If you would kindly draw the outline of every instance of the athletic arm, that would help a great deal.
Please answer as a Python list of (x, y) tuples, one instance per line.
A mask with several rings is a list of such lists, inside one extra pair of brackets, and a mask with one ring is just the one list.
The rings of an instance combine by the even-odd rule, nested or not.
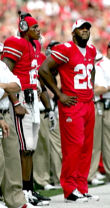
[(91, 80), (94, 88), (94, 86), (95, 74), (95, 66), (93, 66), (93, 68), (91, 72)]
[(57, 69), (59, 65), (55, 61), (50, 55), (43, 63), (39, 69), (39, 74), (41, 78), (42, 78), (44, 82), (51, 91), (57, 96), (61, 103), (63, 103), (63, 104), (68, 106), (73, 105), (77, 102), (76, 99), (76, 97), (72, 96), (68, 96), (60, 91), (60, 90), (57, 86), (53, 78), (52, 73), (53, 71)]
[(44, 84), (43, 80), (40, 78), (39, 79), (42, 91), (40, 95), (40, 99), (44, 106), (47, 111), (51, 110), (51, 108), (50, 99), (45, 85)]
[(52, 71), (55, 70), (53, 69), (58, 67), (58, 64), (49, 56), (43, 63), (39, 69), (39, 72), (38, 72), (40, 76), (43, 80), (44, 82), (47, 86), (53, 93), (57, 95), (58, 99), (59, 98), (61, 93), (59, 89), (57, 87), (56, 83), (55, 83), (52, 75)]
[(16, 62), (13, 60), (9, 58), (4, 57), (2, 61), (7, 65), (11, 72), (12, 70), (13, 72), (13, 69), (15, 65)]
[(4, 89), (7, 94), (19, 92), (21, 89), (19, 85), (15, 82), (11, 82), (9, 83), (0, 83), (0, 88)]

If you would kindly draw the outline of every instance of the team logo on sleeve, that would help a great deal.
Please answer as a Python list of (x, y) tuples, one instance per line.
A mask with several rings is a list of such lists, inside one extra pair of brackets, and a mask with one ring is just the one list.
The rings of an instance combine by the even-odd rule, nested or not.
[(64, 43), (65, 46), (69, 48), (70, 46), (71, 48), (71, 44), (69, 43)]

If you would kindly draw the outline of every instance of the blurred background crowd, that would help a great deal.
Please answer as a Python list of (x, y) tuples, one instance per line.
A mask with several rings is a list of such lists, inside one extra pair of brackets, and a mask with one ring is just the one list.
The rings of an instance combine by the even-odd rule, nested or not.
[(98, 49), (104, 54), (106, 53), (106, 47), (110, 39), (110, 0), (0, 0), (0, 42), (4, 42), (5, 39), (9, 36), (17, 33), (17, 25), (18, 13), (17, 15), (18, 10), (27, 11), (31, 13), (33, 17), (37, 18), (39, 21), (39, 25), (40, 25), (43, 43), (43, 49), (45, 49), (49, 42), (54, 39), (61, 42), (71, 40), (71, 28), (74, 21), (78, 18), (83, 18), (91, 21), (93, 26), (91, 32), (91, 41), (96, 47)]

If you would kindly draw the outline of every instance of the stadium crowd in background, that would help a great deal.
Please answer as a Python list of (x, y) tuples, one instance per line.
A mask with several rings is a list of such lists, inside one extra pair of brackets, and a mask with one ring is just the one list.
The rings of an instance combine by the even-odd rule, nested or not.
[(2, 43), (10, 36), (17, 35), (17, 26), (18, 12), (19, 10), (31, 13), (33, 17), (34, 17), (38, 20), (41, 31), (41, 41), (43, 52), (44, 52), (48, 45), (52, 40), (56, 40), (62, 43), (71, 40), (71, 29), (73, 24), (77, 19), (82, 18), (92, 23), (91, 33), (91, 37), (89, 42), (96, 46), (97, 49), (104, 55), (106, 55), (106, 47), (110, 38), (110, 22), (109, 18), (110, 14), (110, 2), (106, 0), (78, 0), (80, 1), (74, 0), (66, 0), (68, 1), (60, 0), (0, 0), (0, 7), (1, 8), (0, 15), (0, 47), (2, 47)]
[(83, 18), (92, 22), (93, 27), (91, 31), (91, 41), (104, 55), (106, 52), (106, 47), (108, 43), (108, 39), (110, 39), (110, 1), (104, 0), (66, 0), (68, 1), (60, 0), (15, 0), (0, 0), (0, 7), (1, 8), (0, 15), (0, 41), (3, 42), (9, 36), (15, 34), (17, 30), (16, 26), (17, 12), (19, 9), (31, 12), (32, 16), (36, 17), (39, 21), (40, 26), (43, 39), (43, 44), (44, 50), (49, 42), (53, 39), (61, 42), (66, 41), (71, 39), (71, 27), (74, 21), (78, 18)]

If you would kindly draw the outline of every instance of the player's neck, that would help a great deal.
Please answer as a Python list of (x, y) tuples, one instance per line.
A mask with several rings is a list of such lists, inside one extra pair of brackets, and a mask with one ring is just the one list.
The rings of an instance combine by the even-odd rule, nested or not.
[(86, 48), (87, 42), (76, 42), (78, 41), (74, 42), (77, 46), (82, 48)]
[(82, 40), (82, 38), (78, 37), (74, 37), (73, 40), (74, 43), (78, 46), (82, 48), (86, 48), (87, 42), (89, 40)]

